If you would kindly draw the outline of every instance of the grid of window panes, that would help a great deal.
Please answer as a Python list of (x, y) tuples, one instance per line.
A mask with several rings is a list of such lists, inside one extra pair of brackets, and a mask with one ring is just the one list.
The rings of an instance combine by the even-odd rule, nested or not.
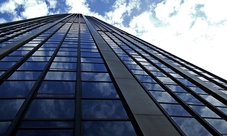
[(29, 42), (23, 45), (19, 48), (8, 55), (1, 59), (0, 63), (6, 67), (1, 67), (1, 73), (3, 73), (1, 77), (0, 94), (0, 106), (1, 112), (0, 110), (1, 115), (0, 122), (0, 132), (1, 136), (7, 129), (17, 113), (20, 109), (25, 100), (28, 99), (28, 95), (31, 94), (31, 90), (34, 90), (34, 85), (39, 81), (38, 78), (39, 78), (55, 49), (56, 48), (54, 43), (48, 43), (52, 46), (45, 46), (48, 44), (44, 44), (40, 47), (41, 44), (44, 39), (48, 39), (48, 36), (51, 36), (53, 32), (57, 30), (62, 24), (58, 24)]
[[(139, 48), (115, 33), (112, 34), (108, 32), (104, 33), (103, 32), (99, 32), (124, 63), (131, 71), (137, 78), (141, 83), (149, 92), (154, 99), (159, 103), (162, 108), (175, 122), (181, 129), (184, 133), (188, 135), (196, 134), (210, 135), (209, 130), (206, 130), (200, 123), (206, 122), (210, 124), (215, 131), (218, 131), (217, 134), (227, 134), (226, 130), (227, 122), (225, 121), (226, 115), (226, 110), (227, 106), (213, 97), (214, 96), (209, 95), (197, 86), (192, 83), (178, 74), (156, 59), (150, 54)], [(205, 125), (206, 128), (209, 125)], [(196, 127), (198, 129), (193, 129)], [(190, 124), (193, 123), (193, 126)], [(188, 128), (193, 127), (190, 129)], [(222, 113), (225, 112), (225, 114)]]
[(20, 39), (27, 36), (28, 35), (36, 31), (41, 27), (44, 25), (48, 24), (48, 23), (56, 21), (61, 16), (57, 15), (59, 16), (53, 16), (49, 18), (42, 18), (35, 20), (30, 21), (27, 23), (22, 23), (15, 26), (9, 27), (7, 27), (0, 29), (0, 48), (1, 48)]
[[(112, 79), (109, 73), (105, 63), (101, 56), (89, 31), (81, 15), (72, 15), (71, 17), (64, 20), (23, 45), (0, 60), (0, 76), (1, 80), (0, 91), (0, 135), (4, 134), (10, 126), (12, 122), (18, 119), (12, 133), (18, 136), (23, 135), (74, 135), (78, 133), (75, 131), (76, 123), (79, 120), (82, 135), (88, 135), (92, 134), (99, 135), (116, 134), (123, 135), (136, 135), (132, 122), (132, 118), (126, 104), (122, 98), (120, 93)], [(80, 104), (76, 105), (78, 101)], [(79, 117), (77, 109), (79, 111)]]
[[(162, 58), (169, 63), (171, 63), (187, 72), (193, 75), (204, 82), (217, 89), (221, 91), (226, 94), (227, 94), (227, 81), (208, 72), (202, 69), (175, 56), (157, 47), (139, 39), (139, 38), (133, 36), (123, 31), (101, 21), (103, 23), (104, 23), (110, 27), (115, 29), (116, 30), (117, 30), (123, 34), (127, 35), (127, 39), (131, 41), (137, 45), (143, 48), (148, 50), (148, 51), (152, 50), (152, 53)], [(99, 21), (101, 20), (95, 19), (97, 22), (97, 20)], [(104, 28), (100, 28), (101, 30)]]

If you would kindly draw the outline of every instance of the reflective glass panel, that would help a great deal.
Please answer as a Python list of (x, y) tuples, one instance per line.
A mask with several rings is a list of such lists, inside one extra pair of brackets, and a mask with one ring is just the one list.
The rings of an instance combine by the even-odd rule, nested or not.
[(30, 61), (49, 61), (50, 57), (44, 57), (46, 56), (42, 57), (36, 57), (32, 56), (27, 60)]
[(210, 103), (215, 106), (225, 106), (225, 107), (227, 106), (212, 96), (208, 95), (199, 95), (201, 96), (205, 99)]
[(90, 63), (81, 63), (81, 71), (105, 71), (103, 72), (107, 71), (104, 64), (98, 64), (92, 63), (94, 64)]
[(6, 133), (5, 132), (9, 126), (11, 122), (0, 122), (0, 135), (2, 136)]
[(25, 81), (27, 82), (19, 81), (7, 81), (3, 82), (0, 86), (0, 98), (5, 98), (22, 97), (26, 97), (30, 91), (33, 86), (35, 82), (31, 81)]
[(73, 136), (73, 130), (34, 130), (31, 129), (27, 130), (18, 130), (18, 131), (16, 135), (17, 136)]
[(225, 120), (221, 119), (204, 119), (210, 124), (221, 133), (223, 134), (227, 134), (227, 122)]
[(46, 75), (45, 80), (76, 80), (76, 72), (48, 72)]
[(63, 121), (23, 121), (20, 126), (20, 128), (33, 127), (38, 127), (36, 128), (45, 127), (73, 127), (74, 123), (74, 122), (67, 121), (69, 122)]
[(146, 83), (142, 83), (146, 88), (147, 89), (152, 91), (155, 90), (165, 90), (158, 84), (154, 84)]
[(43, 100), (33, 100), (33, 101), (30, 106), (29, 110), (28, 110), (26, 115), (25, 118), (30, 118), (34, 119), (47, 118), (55, 119), (60, 118), (73, 118), (74, 116), (74, 112), (75, 104), (74, 100), (62, 100), (50, 99), (47, 99)]
[(191, 106), (190, 104), (190, 107), (196, 111), (201, 117), (213, 117), (220, 118), (220, 117), (208, 108), (209, 107), (203, 106)]
[(171, 91), (176, 92), (186, 92), (183, 88), (177, 85), (166, 85)]
[(77, 58), (69, 57), (56, 57), (55, 56), (54, 61), (58, 61), (69, 62), (76, 62), (77, 60)]
[(86, 118), (128, 118), (128, 117), (120, 100), (82, 100), (82, 109), (83, 117)]
[(59, 69), (72, 70), (76, 70), (76, 63), (63, 63), (57, 62), (56, 64), (54, 61), (51, 65), (50, 69)]
[(169, 104), (161, 104), (161, 105), (170, 116), (191, 116), (181, 105)]
[(185, 102), (189, 104), (203, 104), (201, 102), (192, 95), (188, 93), (174, 93), (179, 97)]
[(39, 76), (41, 72), (37, 72), (23, 71), (16, 71), (7, 79), (10, 80), (34, 80), (38, 79)]
[(82, 135), (85, 136), (135, 136), (137, 135), (131, 123), (132, 122), (126, 121), (83, 121), (82, 124)]
[(2, 61), (1, 63), (0, 61), (0, 69), (7, 69), (14, 65), (16, 62), (6, 62)]
[(9, 120), (13, 119), (20, 108), (24, 101), (25, 100), (19, 99), (12, 99), (10, 100), (0, 100), (0, 120), (5, 119), (11, 119)]
[(75, 93), (75, 82), (53, 82), (43, 81), (38, 91), (38, 93)]
[(172, 118), (176, 123), (182, 130), (186, 135), (191, 136), (196, 136), (194, 135), (201, 136), (211, 136), (211, 135), (197, 120), (193, 118), (188, 118), (176, 117), (172, 117)]
[(0, 60), (3, 61), (17, 61), (21, 59), (23, 57), (15, 57), (7, 56), (2, 59)]
[(93, 83), (89, 82), (83, 82), (82, 85), (82, 97), (87, 98), (117, 98), (119, 97), (117, 93), (113, 84), (111, 83), (99, 83), (95, 82), (97, 83), (91, 82)]
[(99, 63), (103, 63), (103, 60), (100, 58), (81, 58), (81, 62), (93, 62), (96, 63), (94, 62)]
[(46, 62), (38, 62), (40, 63), (34, 62), (25, 62), (17, 69), (20, 70), (43, 70), (46, 65)]
[(86, 72), (81, 72), (81, 74), (82, 80), (87, 81), (111, 81), (110, 77), (108, 73), (90, 73), (88, 72), (84, 73)]
[(151, 91), (149, 91), (152, 95), (152, 97), (153, 95), (155, 99), (159, 102), (165, 102), (176, 103), (175, 98), (174, 100), (172, 96), (171, 96), (166, 92)]
[(142, 82), (156, 83), (156, 82), (152, 77), (144, 75), (136, 75), (137, 78)]

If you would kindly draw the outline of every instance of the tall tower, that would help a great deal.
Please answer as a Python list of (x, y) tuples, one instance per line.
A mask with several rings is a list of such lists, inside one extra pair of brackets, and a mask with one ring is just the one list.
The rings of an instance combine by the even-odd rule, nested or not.
[(98, 19), (90, 16), (85, 16), (81, 14), (60, 14), (13, 22), (0, 24), (0, 135), (4, 135), (9, 136), (14, 135), (19, 136), (38, 135), (52, 135), (56, 136), (65, 135), (84, 135), (105, 136), (109, 135), (118, 136), (124, 136), (143, 135), (147, 136), (168, 135), (227, 135), (227, 81), (186, 61)]

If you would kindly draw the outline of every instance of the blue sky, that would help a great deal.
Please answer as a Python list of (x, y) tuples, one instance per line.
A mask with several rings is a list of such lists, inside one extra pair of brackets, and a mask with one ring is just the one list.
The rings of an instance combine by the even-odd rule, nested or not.
[(70, 0), (0, 0), (0, 23), (8, 22), (18, 20), (60, 13), (83, 13), (87, 15), (94, 16), (143, 39), (155, 45), (203, 68), (223, 78), (227, 79), (227, 63), (225, 63), (227, 56), (227, 8), (226, 9), (227, 1), (225, 0), (148, 0)]

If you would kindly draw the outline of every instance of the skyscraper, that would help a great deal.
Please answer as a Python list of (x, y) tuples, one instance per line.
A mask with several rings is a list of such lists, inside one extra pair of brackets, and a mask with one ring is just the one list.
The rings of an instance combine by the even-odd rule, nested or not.
[(100, 136), (112, 135), (116, 136), (151, 135), (227, 135), (227, 81), (184, 60), (113, 26), (94, 17), (77, 14), (60, 14), (7, 23), (0, 25), (0, 135), (15, 135), (19, 136), (30, 135), (95, 135)]

